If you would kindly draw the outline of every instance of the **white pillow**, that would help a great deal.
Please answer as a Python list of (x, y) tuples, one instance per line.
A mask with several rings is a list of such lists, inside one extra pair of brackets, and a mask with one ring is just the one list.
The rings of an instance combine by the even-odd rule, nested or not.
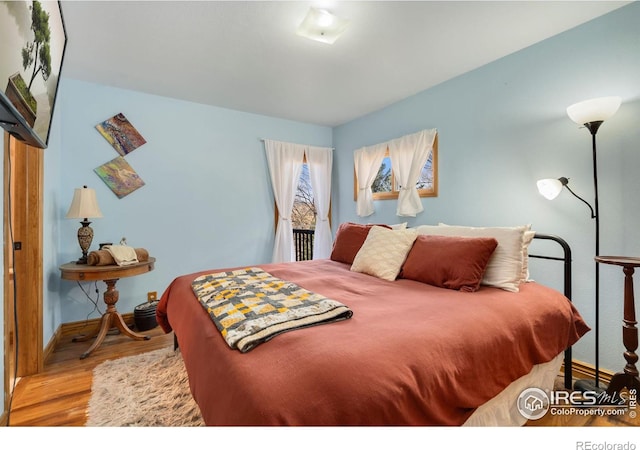
[[(536, 233), (536, 232), (531, 230), (531, 224), (526, 224), (528, 225), (524, 225), (525, 229), (523, 240), (523, 270), (521, 278), (521, 282), (526, 282), (530, 281), (530, 274), (528, 268), (528, 248), (532, 241)], [(439, 226), (451, 226), (443, 223), (439, 223)]]
[(534, 237), (537, 232), (529, 230), (525, 231), (523, 241), (523, 270), (521, 280), (523, 282), (527, 282), (531, 281), (528, 266), (528, 262), (529, 258), (528, 253), (528, 248)]
[[(524, 225), (525, 229), (523, 237), (523, 256), (522, 260), (523, 264), (523, 268), (520, 281), (521, 283), (530, 281), (530, 274), (528, 268), (528, 248), (532, 241), (536, 233), (536, 232), (531, 230), (531, 224), (526, 224), (528, 225)], [(451, 226), (443, 223), (439, 223), (440, 226)], [(519, 227), (512, 227), (515, 228), (521, 228)]]
[(351, 271), (369, 274), (385, 280), (394, 281), (397, 277), (406, 258), (417, 236), (417, 231), (414, 229), (400, 230), (393, 230), (377, 226), (373, 226), (370, 230), (362, 246), (356, 255), (351, 267)]
[(509, 227), (481, 227), (451, 226), (443, 224), (439, 226), (422, 225), (417, 227), (418, 234), (425, 234), (455, 236), (494, 237), (499, 243), (489, 260), (481, 284), (496, 287), (512, 292), (518, 292), (522, 279), (524, 267), (524, 233), (529, 230), (527, 226)]

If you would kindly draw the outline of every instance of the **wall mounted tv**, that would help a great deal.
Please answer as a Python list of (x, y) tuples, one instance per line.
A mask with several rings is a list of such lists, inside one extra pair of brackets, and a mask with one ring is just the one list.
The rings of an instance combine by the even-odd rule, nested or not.
[(13, 136), (35, 147), (43, 148), (47, 147), (67, 38), (59, 1), (0, 1), (0, 125)]

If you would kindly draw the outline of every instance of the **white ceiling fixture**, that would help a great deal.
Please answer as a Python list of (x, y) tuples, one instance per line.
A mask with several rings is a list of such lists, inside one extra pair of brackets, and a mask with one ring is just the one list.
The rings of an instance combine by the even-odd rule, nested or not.
[(328, 44), (333, 44), (346, 29), (348, 24), (348, 20), (340, 18), (323, 9), (319, 9), (311, 7), (303, 20), (297, 29), (296, 34), (303, 37)]

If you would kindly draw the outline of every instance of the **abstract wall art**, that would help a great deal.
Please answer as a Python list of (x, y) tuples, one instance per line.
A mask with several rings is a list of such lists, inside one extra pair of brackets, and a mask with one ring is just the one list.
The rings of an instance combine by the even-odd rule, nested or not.
[(147, 142), (122, 113), (120, 113), (96, 125), (96, 128), (100, 133), (114, 148), (123, 157)]
[(145, 183), (135, 171), (122, 156), (120, 156), (94, 169), (96, 173), (114, 193), (120, 199), (145, 185)]

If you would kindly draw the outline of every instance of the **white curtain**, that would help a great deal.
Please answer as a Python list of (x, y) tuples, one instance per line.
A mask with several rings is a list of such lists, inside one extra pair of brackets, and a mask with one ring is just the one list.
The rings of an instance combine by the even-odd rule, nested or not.
[(357, 183), (357, 194), (356, 211), (358, 216), (365, 217), (374, 213), (373, 196), (371, 187), (379, 170), (385, 155), (387, 148), (387, 143), (357, 149), (354, 153), (354, 161)]
[(272, 262), (286, 262), (295, 261), (295, 252), (293, 240), (293, 230), (290, 218), (292, 210), (303, 163), (305, 146), (291, 143), (265, 140), (265, 147), (274, 195), (279, 214), (276, 231)]
[(416, 185), (422, 170), (433, 150), (433, 145), (437, 131), (436, 129), (429, 129), (388, 141), (389, 154), (392, 168), (399, 190), (397, 208), (397, 215), (414, 217), (424, 209)]
[(309, 146), (306, 151), (307, 164), (309, 168), (309, 173), (317, 215), (314, 235), (313, 252), (313, 259), (323, 259), (329, 257), (332, 249), (332, 235), (328, 217), (330, 208), (332, 164), (333, 153), (331, 148)]

